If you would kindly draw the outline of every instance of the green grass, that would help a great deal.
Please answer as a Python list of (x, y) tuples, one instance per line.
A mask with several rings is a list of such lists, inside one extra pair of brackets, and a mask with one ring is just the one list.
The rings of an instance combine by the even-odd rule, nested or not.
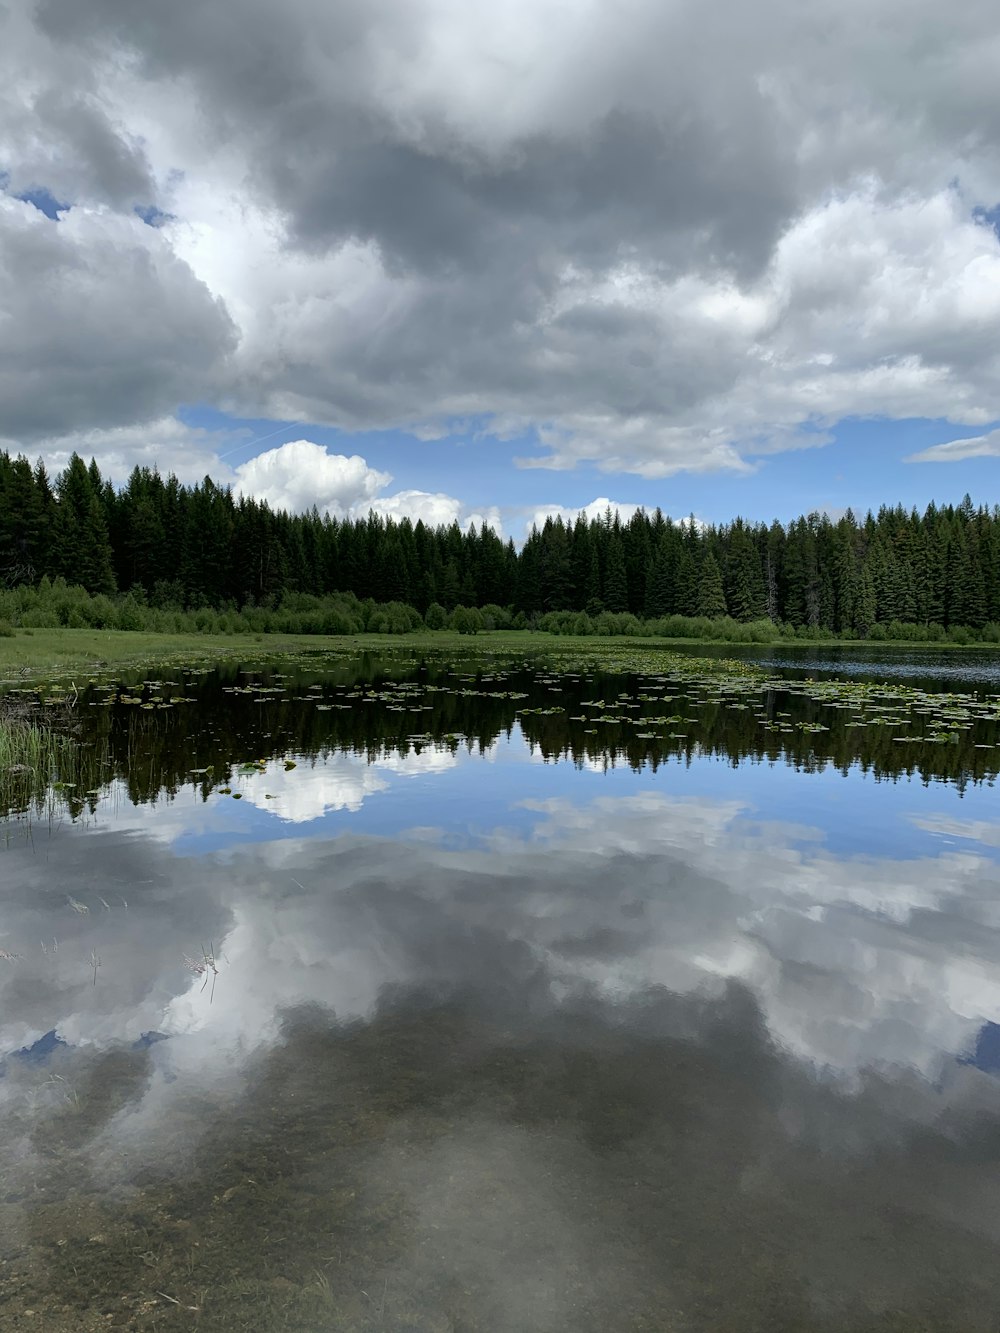
[[(640, 648), (646, 651), (665, 650), (678, 646), (698, 648), (727, 646), (725, 640), (659, 639), (646, 637), (562, 636), (530, 631), (486, 631), (473, 635), (426, 631), (404, 635), (374, 635), (342, 636), (262, 634), (251, 635), (175, 634), (59, 628), (15, 631), (13, 637), (0, 637), (0, 685), (58, 675), (85, 680), (91, 672), (105, 666), (141, 666), (153, 663), (216, 660), (236, 657), (250, 660), (295, 653), (337, 650), (351, 652), (396, 650), (449, 652), (457, 656), (507, 652), (597, 653), (609, 658)], [(744, 647), (868, 647), (868, 642), (848, 643), (826, 640), (779, 639), (772, 645), (737, 645)], [(995, 645), (892, 643), (888, 641), (870, 644), (874, 647), (929, 647), (946, 650), (976, 648), (996, 649)]]
[(30, 720), (0, 718), (0, 818), (11, 812), (23, 812), (33, 806), (38, 807), (43, 803), (53, 780), (74, 785), (77, 775), (79, 749), (72, 738)]
[(53, 733), (48, 729), (28, 722), (0, 720), (0, 772), (16, 767), (26, 768), (47, 773), (53, 768), (62, 752), (70, 745), (66, 739)]
[(77, 674), (85, 680), (88, 671), (106, 665), (135, 666), (156, 662), (233, 657), (257, 657), (322, 648), (345, 642), (341, 639), (307, 635), (227, 635), (175, 634), (59, 628), (49, 629), (17, 630), (13, 638), (0, 638), (0, 682), (38, 678), (53, 674)]

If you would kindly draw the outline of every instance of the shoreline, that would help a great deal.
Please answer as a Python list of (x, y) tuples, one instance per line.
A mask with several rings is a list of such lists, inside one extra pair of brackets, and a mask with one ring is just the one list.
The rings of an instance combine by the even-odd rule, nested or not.
[(83, 679), (109, 668), (135, 669), (159, 664), (251, 658), (261, 659), (304, 653), (404, 650), (441, 651), (472, 655), (484, 650), (517, 652), (527, 650), (614, 654), (639, 649), (645, 651), (698, 650), (711, 659), (720, 650), (753, 652), (812, 649), (868, 652), (929, 650), (958, 654), (1000, 652), (1000, 645), (898, 640), (777, 639), (762, 642), (716, 639), (557, 635), (542, 631), (483, 631), (470, 636), (451, 631), (426, 631), (395, 635), (183, 634), (170, 634), (139, 631), (59, 628), (15, 631), (13, 635), (0, 638), (0, 690), (52, 676), (79, 676)]

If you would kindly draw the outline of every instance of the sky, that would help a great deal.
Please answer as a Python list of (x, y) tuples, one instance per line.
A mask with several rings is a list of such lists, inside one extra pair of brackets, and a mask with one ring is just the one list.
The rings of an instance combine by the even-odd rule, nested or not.
[(120, 483), (137, 463), (194, 482), (205, 475), (281, 507), (491, 524), (516, 540), (545, 514), (643, 506), (711, 521), (788, 519), (807, 511), (996, 499), (1000, 460), (1000, 11), (987, 0), (759, 0), (571, 0), (511, 0), (489, 7), (458, 0), (221, 0), (154, 5), (127, 0), (0, 2), (0, 446), (60, 468), (75, 449)]

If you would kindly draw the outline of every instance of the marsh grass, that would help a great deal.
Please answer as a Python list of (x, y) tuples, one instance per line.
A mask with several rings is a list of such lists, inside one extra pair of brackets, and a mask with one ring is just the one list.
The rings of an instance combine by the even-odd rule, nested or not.
[(55, 782), (67, 785), (75, 783), (78, 768), (79, 748), (73, 738), (27, 717), (0, 717), (0, 818), (11, 813), (20, 813), (44, 803)]

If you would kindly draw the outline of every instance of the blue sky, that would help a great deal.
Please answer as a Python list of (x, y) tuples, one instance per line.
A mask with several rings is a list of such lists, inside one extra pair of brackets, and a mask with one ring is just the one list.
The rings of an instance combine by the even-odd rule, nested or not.
[(492, 523), (517, 539), (545, 511), (573, 512), (602, 500), (713, 520), (790, 518), (807, 511), (994, 498), (1000, 455), (1000, 142), (994, 132), (997, 16), (987, 5), (916, 3), (901, 22), (895, 0), (872, 0), (864, 29), (837, 0), (788, 11), (785, 0), (674, 3), (519, 0), (492, 9), (434, 0), (339, 6), (300, 0), (286, 13), (246, 0), (146, 14), (94, 0), (63, 7), (30, 2), (0, 13), (0, 443), (60, 468), (77, 449), (118, 482), (138, 463), (194, 481), (206, 474), (277, 506)]
[(523, 467), (520, 461), (540, 455), (537, 437), (528, 434), (503, 442), (471, 430), (427, 441), (401, 431), (346, 432), (327, 427), (291, 422), (284, 427), (266, 419), (236, 420), (209, 408), (185, 409), (182, 417), (193, 426), (212, 431), (238, 431), (247, 442), (224, 448), (222, 461), (234, 467), (304, 435), (333, 455), (362, 455), (371, 466), (393, 476), (385, 492), (412, 491), (462, 495), (468, 510), (482, 514), (499, 509), (505, 533), (517, 539), (545, 508), (582, 509), (604, 496), (624, 506), (641, 505), (680, 517), (692, 512), (705, 521), (723, 523), (739, 515), (762, 521), (787, 520), (815, 510), (836, 515), (850, 507), (860, 515), (885, 503), (923, 508), (929, 503), (958, 503), (967, 490), (979, 502), (996, 503), (1000, 459), (995, 456), (967, 457), (953, 464), (911, 459), (912, 455), (959, 438), (982, 437), (984, 429), (966, 428), (967, 436), (942, 419), (872, 420), (845, 418), (830, 430), (827, 444), (754, 458), (746, 471), (721, 470), (708, 475), (681, 470), (672, 476), (651, 479), (628, 472), (608, 473), (591, 464), (578, 464), (571, 472)]

